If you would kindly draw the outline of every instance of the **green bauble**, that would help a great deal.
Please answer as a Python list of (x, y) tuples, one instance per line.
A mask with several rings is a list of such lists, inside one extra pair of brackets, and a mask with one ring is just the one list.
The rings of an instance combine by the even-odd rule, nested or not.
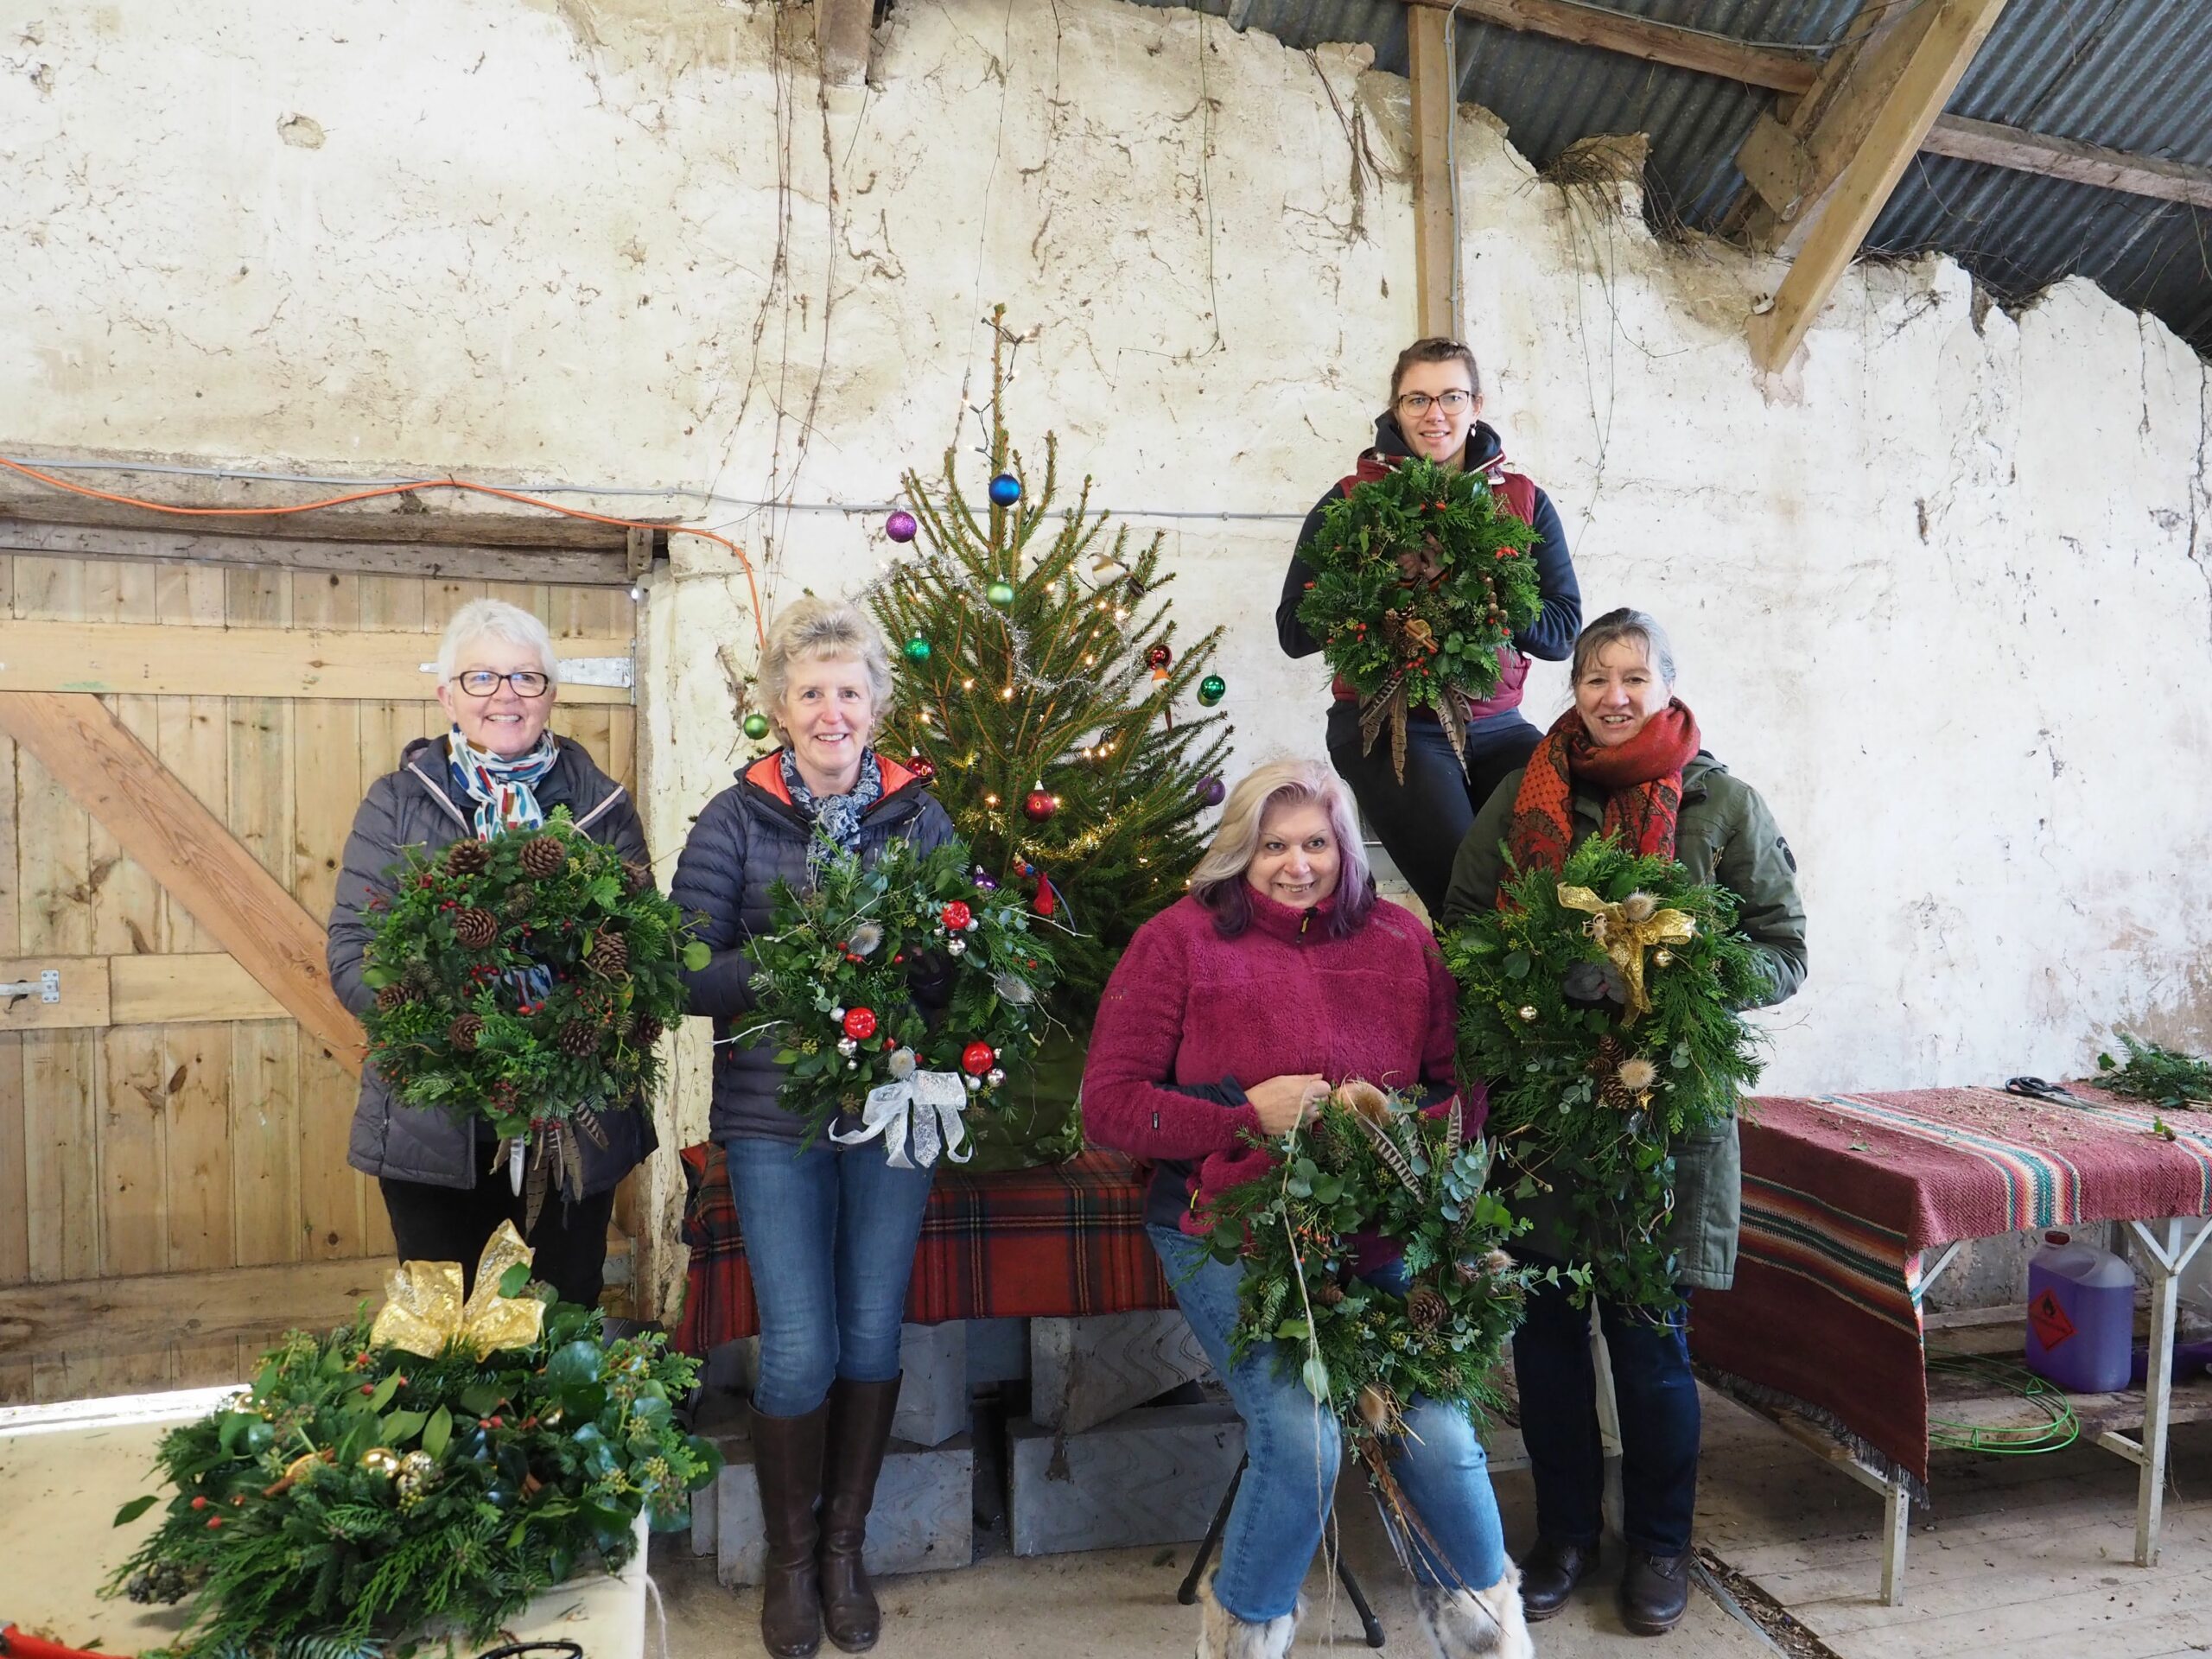
[(995, 581), (986, 589), (986, 597), (992, 605), (1002, 609), (1012, 605), (1015, 597), (1015, 590), (1010, 583), (1003, 581)]
[(929, 640), (918, 635), (907, 639), (903, 648), (904, 655), (911, 663), (920, 664), (927, 662), (932, 654), (932, 648)]
[(763, 740), (770, 734), (770, 725), (766, 716), (758, 713), (753, 713), (745, 716), (742, 722), (742, 730), (747, 738), (756, 741)]
[(1219, 675), (1207, 675), (1200, 683), (1197, 694), (1198, 702), (1204, 706), (1211, 707), (1221, 702), (1227, 691), (1226, 681)]

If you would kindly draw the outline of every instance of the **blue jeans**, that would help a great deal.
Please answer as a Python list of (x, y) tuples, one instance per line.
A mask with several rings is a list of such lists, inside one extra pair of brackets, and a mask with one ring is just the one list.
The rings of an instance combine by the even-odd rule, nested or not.
[(892, 1169), (880, 1141), (842, 1149), (821, 1138), (804, 1151), (791, 1141), (734, 1137), (722, 1144), (760, 1317), (760, 1362), (753, 1402), (755, 1410), (776, 1418), (804, 1415), (824, 1402), (834, 1379), (881, 1382), (898, 1376), (903, 1314), (917, 1243), (935, 1168)]
[[(1323, 1534), (1341, 1461), (1339, 1431), (1334, 1418), (1306, 1393), (1294, 1366), (1282, 1366), (1283, 1344), (1255, 1346), (1239, 1364), (1231, 1365), (1227, 1340), (1236, 1320), (1242, 1265), (1217, 1262), (1201, 1243), (1172, 1228), (1147, 1227), (1192, 1332), (1230, 1389), (1245, 1427), (1248, 1465), (1224, 1534), (1213, 1591), (1223, 1608), (1242, 1621), (1262, 1623), (1291, 1612)], [(1506, 1567), (1503, 1537), (1484, 1447), (1465, 1413), (1458, 1407), (1421, 1398), (1405, 1413), (1408, 1432), (1390, 1466), (1428, 1536), (1406, 1540), (1418, 1580), (1481, 1591), (1498, 1582)], [(1405, 1269), (1395, 1262), (1365, 1276), (1382, 1288), (1402, 1290)]]
[[(1629, 1546), (1662, 1557), (1680, 1554), (1690, 1548), (1701, 1426), (1700, 1407), (1688, 1350), (1685, 1309), (1656, 1324), (1649, 1310), (1624, 1309), (1599, 1298), (1598, 1304), (1618, 1404), (1623, 1459), (1623, 1531)], [(1587, 1309), (1573, 1309), (1563, 1285), (1532, 1288), (1513, 1347), (1524, 1436), (1536, 1491), (1539, 1535), (1563, 1543), (1595, 1544), (1602, 1529), (1603, 1459)], [(1530, 1265), (1554, 1265), (1531, 1255)]]

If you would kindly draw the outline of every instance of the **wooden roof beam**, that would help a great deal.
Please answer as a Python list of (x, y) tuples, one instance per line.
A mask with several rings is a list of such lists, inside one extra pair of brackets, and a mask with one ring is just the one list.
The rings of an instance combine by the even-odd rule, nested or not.
[(1417, 306), (1421, 336), (1459, 339), (1463, 313), (1458, 285), (1456, 183), (1450, 165), (1452, 124), (1457, 119), (1458, 85), (1451, 16), (1432, 9), (1410, 10), (1407, 17), (1413, 148)]
[[(2002, 11), (2007, 0), (1924, 0), (1922, 3), (1860, 31), (1847, 51), (1834, 54), (1817, 84), (1784, 124), (1767, 116), (1745, 149), (1758, 166), (1760, 137), (1791, 162), (1787, 186), (1752, 180), (1780, 224), (1804, 225), (1796, 256), (1770, 308), (1751, 319), (1748, 333), (1755, 361), (1771, 372), (1787, 362), (1805, 336)], [(1782, 205), (1765, 194), (1770, 188), (1790, 199)]]

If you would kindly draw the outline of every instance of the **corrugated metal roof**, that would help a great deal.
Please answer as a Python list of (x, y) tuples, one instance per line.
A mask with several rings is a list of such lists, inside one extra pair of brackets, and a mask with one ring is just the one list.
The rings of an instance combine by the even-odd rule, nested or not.
[[(2069, 274), (2089, 276), (2124, 302), (2153, 312), (2201, 350), (2212, 349), (2212, 222), (2196, 207), (1924, 155), (1909, 169), (1867, 241), (1871, 251), (1948, 251), (2004, 296), (2020, 298)], [(2012, 0), (1950, 102), (1951, 112), (2150, 156), (2212, 167), (2212, 6), (2204, 0)], [(1516, 145), (1541, 168), (1577, 140), (1596, 134), (1645, 131), (1651, 138), (1648, 199), (1654, 214), (1713, 230), (1744, 187), (1732, 159), (1755, 118), (1773, 99), (1766, 90), (1459, 18), (1460, 95), (1504, 119)], [(1402, 74), (1406, 66), (1404, 7), (1396, 0), (1198, 0), (1198, 9), (1304, 48), (1335, 41), (1373, 45), (1378, 67)], [(1840, 38), (1862, 0), (1603, 0), (1611, 10), (1762, 44), (1827, 47)]]

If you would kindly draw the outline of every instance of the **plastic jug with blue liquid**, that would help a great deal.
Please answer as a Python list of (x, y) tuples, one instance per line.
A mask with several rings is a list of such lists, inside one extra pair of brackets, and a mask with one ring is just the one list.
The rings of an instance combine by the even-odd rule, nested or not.
[(2029, 1262), (2025, 1363), (2030, 1370), (2070, 1393), (2106, 1393), (2125, 1389), (2130, 1382), (2135, 1281), (2132, 1268), (2112, 1252), (2072, 1240), (2065, 1231), (2050, 1230)]

